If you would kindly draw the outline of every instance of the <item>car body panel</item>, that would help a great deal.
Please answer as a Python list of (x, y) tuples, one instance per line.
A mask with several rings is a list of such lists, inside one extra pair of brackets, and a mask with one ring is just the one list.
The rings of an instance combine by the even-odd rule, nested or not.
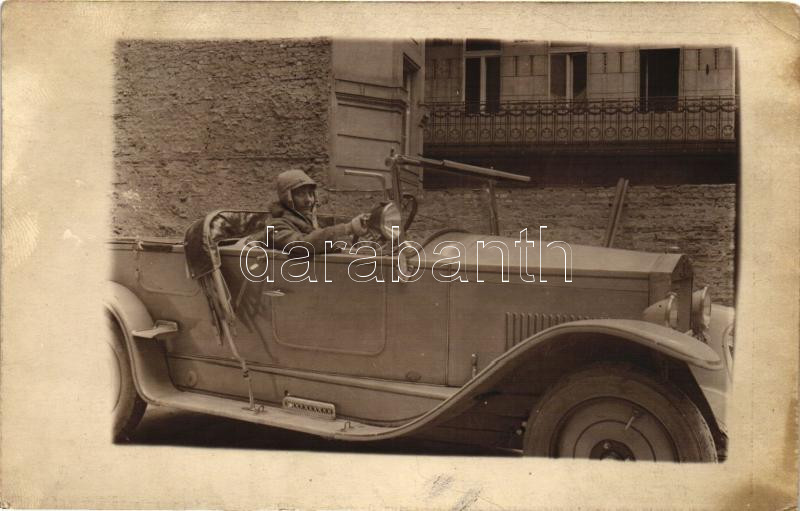
[[(463, 256), (469, 268), (479, 265), (487, 269), (500, 267), (502, 262), (514, 268), (519, 268), (526, 261), (530, 269), (542, 269), (545, 274), (563, 276), (565, 262), (563, 249), (558, 248), (557, 241), (542, 243), (536, 232), (528, 233), (527, 239), (535, 244), (523, 252), (519, 238), (503, 236), (458, 232), (449, 232), (429, 240), (424, 247), (427, 261), (430, 265), (446, 256), (437, 253), (433, 250), (441, 244), (460, 243), (465, 249)], [(613, 274), (619, 276), (630, 274), (670, 273), (683, 256), (679, 254), (642, 252), (622, 249), (570, 244), (569, 248), (572, 254), (571, 265), (573, 273), (596, 274)], [(505, 246), (509, 249), (502, 252), (499, 246)]]
[[(474, 353), (478, 370), (486, 366), (489, 362), (527, 337), (561, 323), (583, 319), (615, 317), (619, 318), (632, 317), (631, 311), (640, 310), (647, 306), (647, 281), (615, 281), (604, 289), (597, 287), (593, 277), (575, 276), (573, 283), (527, 283), (475, 282), (450, 284), (450, 351), (448, 377), (448, 385), (461, 385), (471, 377), (471, 361)], [(477, 316), (482, 321), (474, 321)]]
[[(239, 307), (238, 319), (253, 324), (252, 328), (238, 328), (238, 339), (249, 360), (288, 368), (429, 384), (444, 384), (447, 341), (446, 322), (436, 318), (445, 317), (446, 289), (434, 280), (423, 278), (409, 286), (388, 282), (355, 282), (348, 276), (348, 266), (358, 257), (343, 254), (315, 257), (313, 261), (318, 267), (317, 282), (289, 282), (276, 269), (274, 282), (251, 283), (243, 278), (239, 269), (238, 254), (228, 252), (223, 255), (223, 271), (234, 294), (239, 294), (242, 284), (246, 285), (243, 302), (258, 303), (258, 307)], [(288, 259), (282, 254), (270, 250), (271, 264), (280, 266)], [(386, 271), (390, 271), (388, 260), (383, 260)], [(336, 328), (337, 335), (331, 335), (331, 328)], [(406, 321), (408, 317), (416, 318), (413, 322)]]
[[(139, 298), (121, 284), (112, 282), (105, 305), (122, 327), (131, 357), (131, 363), (138, 392), (149, 403), (202, 412), (306, 432), (331, 438), (354, 440), (377, 440), (415, 433), (442, 423), (475, 405), (475, 400), (491, 390), (517, 367), (530, 361), (525, 356), (534, 353), (537, 347), (571, 334), (600, 332), (647, 346), (670, 356), (711, 369), (720, 367), (722, 362), (710, 348), (699, 341), (687, 344), (685, 336), (666, 328), (637, 321), (589, 320), (566, 323), (552, 327), (518, 344), (495, 359), (461, 387), (441, 387), (402, 383), (392, 390), (390, 382), (371, 382), (364, 378), (358, 383), (348, 378), (283, 370), (263, 371), (265, 385), (276, 385), (281, 377), (321, 384), (321, 388), (338, 388), (340, 393), (369, 392), (360, 396), (367, 406), (382, 402), (395, 406), (399, 403), (398, 396), (410, 396), (409, 388), (416, 388), (417, 414), (395, 423), (373, 424), (352, 420), (347, 416), (331, 421), (301, 416), (272, 405), (256, 410), (247, 410), (240, 396), (181, 391), (190, 389), (182, 386), (180, 378), (174, 379), (170, 376), (181, 373), (177, 367), (172, 367), (177, 361), (192, 362), (192, 357), (169, 356), (164, 348), (165, 340), (138, 339), (131, 333), (151, 327), (155, 321)], [(202, 369), (198, 366), (187, 366), (199, 371), (218, 388), (219, 381), (230, 380), (230, 385), (235, 385), (236, 366), (228, 361), (206, 360), (212, 363)], [(381, 391), (386, 399), (379, 399)]]
[[(587, 341), (595, 336), (617, 338), (716, 374), (725, 364), (712, 348), (687, 334), (640, 320), (643, 309), (667, 292), (691, 293), (691, 269), (684, 256), (579, 246), (570, 247), (573, 267), (570, 278), (564, 272), (565, 250), (544, 250), (540, 273), (538, 251), (530, 251), (530, 271), (536, 281), (524, 283), (517, 259), (493, 247), (479, 247), (476, 234), (450, 233), (425, 244), (426, 259), (415, 269), (420, 278), (407, 282), (391, 281), (399, 262), (396, 254), (373, 259), (384, 281), (355, 282), (351, 272), (360, 254), (318, 254), (307, 260), (288, 259), (286, 255), (269, 249), (261, 265), (268, 263), (272, 281), (252, 282), (243, 276), (240, 257), (242, 241), (219, 248), (221, 270), (236, 317), (232, 325), (239, 353), (249, 365), (254, 398), (268, 408), (278, 408), (286, 395), (335, 405), (338, 415), (357, 423), (381, 428), (366, 430), (356, 427), (337, 436), (382, 438), (420, 429), (437, 417), (443, 420), (470, 406), (470, 400), (535, 355), (537, 345), (579, 334)], [(201, 284), (188, 275), (182, 242), (167, 240), (118, 240), (112, 243), (115, 264), (112, 278), (125, 292), (125, 303), (136, 297), (135, 326), (123, 321), (143, 399), (152, 403), (197, 409), (191, 395), (238, 401), (248, 396), (238, 362), (222, 339)], [(457, 281), (443, 282), (433, 265), (442, 257), (433, 248), (446, 238), (467, 248)], [(155, 341), (134, 340), (131, 331), (151, 329), (155, 319), (175, 321), (180, 329)], [(301, 426), (244, 414), (247, 420), (303, 430), (314, 429), (306, 418)], [(288, 273), (302, 273), (304, 264), (311, 266), (313, 282), (287, 278)], [(515, 246), (512, 238), (487, 236), (480, 239)], [(331, 434), (327, 425), (316, 433)], [(535, 396), (527, 396), (528, 407)]]

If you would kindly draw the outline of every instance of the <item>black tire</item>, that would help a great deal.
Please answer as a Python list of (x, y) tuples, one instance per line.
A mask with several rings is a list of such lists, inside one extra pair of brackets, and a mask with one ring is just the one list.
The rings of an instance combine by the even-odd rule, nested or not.
[(115, 443), (127, 441), (129, 437), (140, 421), (145, 411), (147, 404), (137, 393), (134, 383), (129, 360), (128, 353), (122, 333), (116, 321), (108, 320), (108, 329), (109, 329), (107, 342), (110, 348), (110, 363), (112, 371), (112, 400), (113, 406), (112, 439)]
[(689, 462), (717, 462), (716, 448), (708, 425), (694, 403), (671, 383), (658, 381), (650, 375), (634, 367), (620, 364), (602, 364), (578, 371), (563, 378), (544, 394), (532, 411), (526, 425), (523, 453), (530, 456)]

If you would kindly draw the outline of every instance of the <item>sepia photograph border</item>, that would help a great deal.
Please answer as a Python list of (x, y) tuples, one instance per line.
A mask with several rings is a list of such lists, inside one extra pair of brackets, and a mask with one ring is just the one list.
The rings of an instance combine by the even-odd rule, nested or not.
[[(733, 509), (783, 509), (797, 505), (797, 401), (800, 208), (800, 172), (797, 127), (800, 114), (800, 23), (796, 5), (776, 3), (557, 3), (119, 2), (17, 2), (4, 3), (2, 41), (2, 282), (0, 301), (0, 507), (22, 508), (387, 509)], [(729, 447), (727, 460), (719, 464), (624, 463), (496, 457), (364, 454), (111, 444), (109, 440), (108, 385), (102, 301), (108, 271), (114, 139), (114, 48), (119, 39), (187, 40), (300, 38), (317, 36), (373, 38), (478, 37), (537, 40), (586, 41), (592, 44), (674, 44), (725, 45), (737, 48), (741, 93), (741, 169), (738, 182), (736, 300), (736, 357), (732, 397), (728, 405)]]

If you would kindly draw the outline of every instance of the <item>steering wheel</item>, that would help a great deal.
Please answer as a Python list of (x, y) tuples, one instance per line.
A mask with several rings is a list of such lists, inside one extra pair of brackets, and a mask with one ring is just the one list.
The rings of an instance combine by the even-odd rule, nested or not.
[(414, 220), (418, 210), (418, 202), (415, 196), (411, 194), (403, 193), (401, 199), (401, 217), (405, 217), (406, 219), (403, 226), (403, 231), (406, 232)]

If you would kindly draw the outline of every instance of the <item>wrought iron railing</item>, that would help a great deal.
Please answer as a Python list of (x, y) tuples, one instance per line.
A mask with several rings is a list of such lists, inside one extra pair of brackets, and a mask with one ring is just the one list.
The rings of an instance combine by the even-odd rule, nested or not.
[(428, 102), (429, 121), (424, 131), (424, 143), (435, 145), (535, 145), (592, 144), (734, 142), (737, 136), (736, 117), (738, 103), (737, 96), (707, 96), (686, 98), (669, 97), (627, 100), (549, 101), (509, 101), (465, 104), (461, 102)]

